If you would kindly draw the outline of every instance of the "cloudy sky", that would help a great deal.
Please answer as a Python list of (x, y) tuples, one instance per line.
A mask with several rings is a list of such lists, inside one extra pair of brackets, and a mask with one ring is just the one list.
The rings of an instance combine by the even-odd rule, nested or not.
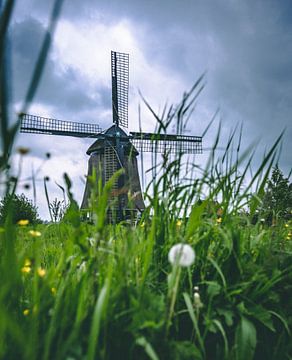
[[(288, 0), (155, 0), (102, 0), (65, 0), (55, 34), (53, 43), (36, 97), (29, 110), (30, 113), (66, 120), (95, 123), (106, 129), (112, 122), (111, 106), (110, 50), (114, 50), (130, 54), (129, 130), (138, 130), (138, 105), (141, 101), (139, 90), (158, 114), (166, 103), (178, 103), (183, 93), (191, 87), (201, 74), (205, 72), (205, 88), (198, 100), (196, 109), (188, 125), (188, 135), (201, 135), (218, 108), (219, 112), (214, 125), (204, 139), (204, 147), (211, 147), (220, 119), (223, 127), (221, 144), (226, 143), (229, 133), (239, 124), (243, 123), (243, 143), (246, 147), (254, 141), (258, 144), (258, 158), (273, 143), (282, 130), (286, 128), (280, 165), (287, 176), (291, 168), (292, 138), (292, 2)], [(55, 182), (63, 184), (62, 175), (66, 170), (73, 182), (76, 199), (81, 202), (88, 158), (85, 153), (92, 141), (58, 136), (20, 134), (17, 140), (17, 146), (28, 146), (32, 150), (23, 165), (23, 179), (41, 166), (37, 179), (47, 175), (51, 178), (49, 189), (51, 199), (63, 196)], [(13, 83), (13, 100), (16, 110), (20, 108), (28, 86), (34, 64), (48, 23), (53, 1), (17, 0), (10, 28)], [(144, 131), (153, 131), (155, 127), (154, 119), (142, 103), (142, 127)], [(43, 194), (42, 182), (39, 181), (37, 198), (41, 216), (48, 217)], [(46, 152), (51, 152), (51, 160), (44, 161)], [(203, 165), (206, 157), (202, 156), (198, 161)], [(31, 189), (25, 194), (32, 199)]]

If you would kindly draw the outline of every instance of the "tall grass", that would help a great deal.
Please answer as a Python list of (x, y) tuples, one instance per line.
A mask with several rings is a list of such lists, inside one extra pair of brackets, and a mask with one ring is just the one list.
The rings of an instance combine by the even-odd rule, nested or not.
[[(165, 153), (161, 160), (154, 154), (152, 166), (153, 179), (146, 193), (148, 205), (140, 222), (134, 226), (127, 224), (108, 225), (105, 221), (109, 194), (117, 174), (103, 187), (99, 180), (94, 196), (99, 202), (92, 201), (96, 221), (92, 224), (81, 221), (79, 210), (71, 190), (70, 178), (64, 177), (71, 206), (62, 222), (34, 227), (14, 225), (9, 217), (0, 231), (0, 358), (7, 359), (250, 359), (291, 359), (291, 256), (291, 222), (270, 227), (261, 222), (252, 223), (253, 216), (261, 199), (266, 182), (276, 157), (281, 136), (274, 143), (251, 178), (248, 176), (253, 157), (252, 147), (241, 153), (241, 141), (236, 142), (236, 133), (232, 133), (222, 156), (218, 159), (216, 152), (220, 136), (220, 127), (205, 168), (199, 168), (181, 154), (174, 158)], [(172, 121), (176, 123), (178, 131), (183, 129), (202, 86), (201, 78), (176, 107), (171, 107), (158, 116), (148, 104), (149, 109), (157, 119), (159, 132), (165, 132)], [(7, 99), (4, 86), (1, 95), (2, 117), (2, 145), (1, 170), (6, 171), (18, 124), (8, 127)], [(168, 251), (176, 243), (187, 243), (196, 251), (195, 263), (187, 268), (173, 267), (168, 261)], [(7, 1), (1, 20), (1, 29), (6, 30), (13, 2)], [(1, 64), (3, 64), (5, 52), (1, 35)], [(48, 48), (46, 39), (40, 55), (45, 57)], [(44, 61), (37, 61), (37, 71), (41, 72)], [(235, 159), (231, 150), (233, 145), (237, 148)], [(38, 75), (32, 82), (34, 89), (37, 85)], [(52, 19), (56, 19), (57, 1)], [(34, 96), (28, 95), (28, 103)]]

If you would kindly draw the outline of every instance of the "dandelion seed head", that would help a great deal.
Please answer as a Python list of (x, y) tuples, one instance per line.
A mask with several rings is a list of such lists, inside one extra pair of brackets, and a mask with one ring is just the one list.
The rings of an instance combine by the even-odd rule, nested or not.
[(169, 262), (173, 265), (177, 265), (176, 264), (183, 267), (187, 267), (192, 265), (195, 259), (195, 253), (193, 249), (190, 245), (180, 243), (175, 245), (170, 249), (168, 256), (168, 258)]

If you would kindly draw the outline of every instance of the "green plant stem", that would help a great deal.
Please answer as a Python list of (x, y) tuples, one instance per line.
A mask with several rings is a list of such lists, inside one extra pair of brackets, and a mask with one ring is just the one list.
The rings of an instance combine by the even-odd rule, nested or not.
[(169, 294), (170, 298), (170, 303), (169, 310), (167, 314), (166, 324), (165, 329), (165, 337), (167, 338), (169, 330), (169, 328), (171, 324), (171, 320), (173, 315), (178, 291), (179, 283), (181, 272), (181, 267), (177, 265), (176, 264), (173, 268), (172, 272), (171, 277), (173, 276), (175, 278), (174, 281), (174, 286), (170, 288)]

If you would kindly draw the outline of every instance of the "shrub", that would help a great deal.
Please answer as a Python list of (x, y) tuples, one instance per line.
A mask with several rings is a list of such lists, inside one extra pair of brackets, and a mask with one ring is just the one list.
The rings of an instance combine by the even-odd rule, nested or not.
[(33, 224), (41, 222), (38, 215), (37, 208), (33, 205), (31, 200), (30, 200), (23, 194), (19, 195), (15, 194), (7, 194), (0, 202), (0, 223), (4, 223), (9, 213), (11, 214), (12, 222), (15, 223), (22, 219), (29, 220), (30, 223)]

